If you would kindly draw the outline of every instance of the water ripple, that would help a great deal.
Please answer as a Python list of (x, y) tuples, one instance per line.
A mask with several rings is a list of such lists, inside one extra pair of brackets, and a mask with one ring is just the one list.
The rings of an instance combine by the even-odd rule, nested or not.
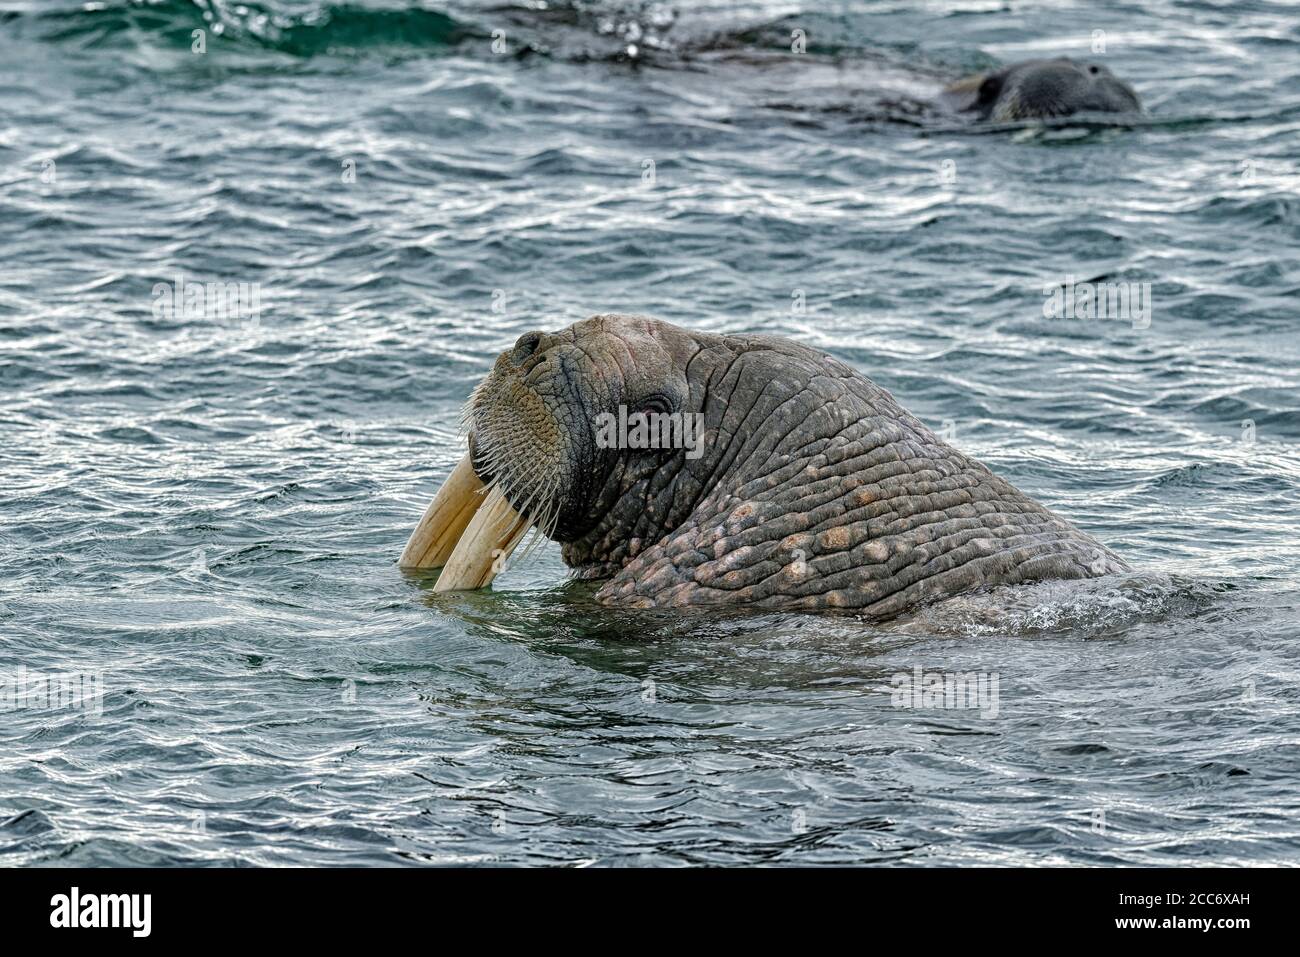
[[(0, 708), (0, 861), (86, 865), (823, 863), (1018, 864), (1295, 863), (1297, 850), (1300, 414), (1294, 304), (1299, 283), (1295, 151), (1300, 96), (1288, 13), (1161, 1), (1114, 13), (1107, 56), (1152, 107), (1141, 124), (964, 131), (922, 125), (903, 107), (951, 76), (1017, 57), (1086, 51), (1096, 18), (1086, 9), (949, 10), (896, 2), (792, 14), (788, 4), (553, 3), (545, 13), (487, 4), (108, 2), (10, 3), (0, 17), (0, 238), (8, 267), (0, 279), (0, 672), (103, 674), (97, 708)], [(520, 333), (612, 309), (647, 312), (703, 330), (787, 334), (831, 352), (879, 382), (955, 443), (1120, 550), (1137, 571), (1119, 579), (996, 590), (882, 625), (845, 617), (636, 613), (598, 609), (550, 547), (482, 593), (446, 596), (392, 564), (415, 519), (459, 457), (458, 413), (470, 389)], [(1045, 319), (1045, 292), (1069, 278), (1152, 283), (1150, 323)], [(998, 711), (897, 707), (893, 681), (916, 670), (998, 676)], [(261, 313), (229, 316), (159, 308), (160, 283), (256, 283)], [(793, 27), (807, 28), (808, 54), (788, 53)], [(207, 53), (191, 53), (193, 29), (207, 30)]]

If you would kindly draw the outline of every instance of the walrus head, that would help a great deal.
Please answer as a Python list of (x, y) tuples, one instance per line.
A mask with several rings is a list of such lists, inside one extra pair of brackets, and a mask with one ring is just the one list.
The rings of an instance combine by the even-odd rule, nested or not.
[(947, 88), (946, 93), (961, 112), (975, 112), (981, 121), (1008, 122), (1019, 120), (1064, 117), (1079, 113), (1138, 113), (1143, 109), (1133, 88), (1116, 77), (1103, 65), (1063, 58), (1021, 61), (996, 71), (967, 78)]
[(1128, 568), (1117, 556), (946, 443), (898, 405), (889, 394), (832, 356), (776, 337), (710, 335), (640, 316), (599, 315), (554, 333), (529, 332), (500, 357), (465, 409), (469, 451), (430, 506), (400, 559), (405, 567), (445, 567), (435, 589), (442, 591), (486, 585), (529, 527), (562, 544), (563, 559), (583, 577), (609, 579), (596, 594), (603, 603), (635, 606), (747, 603), (769, 608), (854, 608), (885, 616), (925, 601), (992, 584), (1109, 574)]

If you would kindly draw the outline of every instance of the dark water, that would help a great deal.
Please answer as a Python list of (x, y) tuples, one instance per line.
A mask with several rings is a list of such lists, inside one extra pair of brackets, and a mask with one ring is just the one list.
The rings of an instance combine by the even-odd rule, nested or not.
[[(1300, 17), (1283, 3), (847, 4), (804, 15), (791, 5), (555, 5), (543, 12), (391, 3), (68, 2), (0, 2), (0, 672), (103, 677), (92, 706), (0, 709), (0, 861), (7, 864), (778, 863), (1294, 863), (1300, 855), (1300, 541), (1300, 349), (1295, 302), (1300, 291)], [(1141, 571), (1126, 579), (1011, 589), (875, 626), (844, 617), (623, 614), (595, 608), (550, 547), (485, 592), (445, 598), (393, 566), (413, 522), (456, 459), (458, 409), (493, 357), (523, 332), (610, 310), (645, 312), (699, 329), (783, 333), (831, 351), (878, 381), (957, 444), (1110, 544)], [(1086, 54), (1100, 28), (1108, 64), (1140, 91), (1151, 117), (1126, 129), (1093, 124), (974, 133), (917, 118), (914, 108), (948, 76), (1033, 55)], [(1044, 319), (1044, 287), (1069, 276), (1152, 283), (1151, 322)], [(893, 677), (916, 670), (997, 680), (996, 710), (896, 707)], [(185, 281), (257, 283), (261, 313), (218, 317), (157, 310), (156, 284)], [(807, 52), (790, 52), (793, 29), (806, 30)]]

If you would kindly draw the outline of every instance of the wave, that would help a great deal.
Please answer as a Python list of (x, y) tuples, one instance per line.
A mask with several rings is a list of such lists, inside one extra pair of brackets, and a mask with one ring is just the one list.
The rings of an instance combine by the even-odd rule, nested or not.
[(1022, 637), (1052, 634), (1071, 634), (1076, 637), (1095, 638), (1129, 633), (1140, 623), (1193, 618), (1214, 606), (1233, 585), (1229, 581), (1141, 572), (1089, 580), (1058, 580), (1012, 586), (998, 586), (921, 607), (894, 620), (890, 626), (903, 632), (967, 637), (996, 635)]
[(275, 6), (250, 2), (230, 4), (222, 0), (126, 0), (116, 3), (78, 5), (74, 8), (11, 11), (0, 14), (0, 22), (21, 35), (38, 41), (81, 49), (109, 49), (146, 46), (193, 49), (196, 29), (206, 31), (203, 40), (210, 53), (221, 43), (248, 51), (264, 50), (303, 58), (321, 54), (342, 55), (403, 49), (447, 49), (473, 38), (485, 39), (490, 35), (444, 12), (425, 8), (373, 8), (348, 3), (316, 5), (304, 11), (287, 12)]
[[(186, 50), (194, 45), (193, 30), (206, 30), (208, 51), (221, 44), (306, 58), (318, 55), (344, 56), (399, 51), (440, 51), (474, 40), (482, 42), (484, 54), (521, 58), (534, 55), (576, 62), (609, 61), (683, 66), (705, 55), (777, 55), (790, 49), (797, 34), (808, 54), (827, 58), (856, 57), (891, 59), (901, 54), (901, 48), (877, 53), (837, 38), (854, 36), (841, 17), (756, 13), (745, 19), (718, 22), (715, 11), (689, 12), (656, 0), (618, 0), (599, 2), (554, 0), (545, 4), (501, 4), (452, 13), (423, 7), (369, 7), (362, 2), (320, 3), (290, 9), (273, 0), (234, 3), (227, 0), (110, 0), (104, 3), (0, 12), (0, 22), (37, 41), (84, 49), (158, 47)], [(908, 55), (907, 60), (922, 73), (927, 68)]]

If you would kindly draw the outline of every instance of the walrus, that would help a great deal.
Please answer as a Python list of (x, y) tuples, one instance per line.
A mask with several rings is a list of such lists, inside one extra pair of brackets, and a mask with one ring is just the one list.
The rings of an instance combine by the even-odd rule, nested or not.
[(982, 122), (1005, 122), (1066, 117), (1081, 113), (1142, 113), (1141, 103), (1132, 87), (1118, 78), (1104, 65), (1061, 57), (1017, 62), (994, 71), (969, 77), (947, 87), (942, 97), (949, 106)]
[[(923, 604), (994, 585), (1103, 576), (1130, 570), (1120, 557), (936, 435), (869, 379), (829, 354), (777, 336), (699, 333), (645, 316), (606, 313), (552, 333), (528, 332), (500, 357), (465, 406), (468, 451), (427, 508), (398, 562), (406, 568), (443, 567), (435, 591), (483, 588), (529, 529), (562, 544), (562, 559), (583, 579), (604, 579), (594, 597), (605, 605), (628, 607), (739, 606), (810, 611), (849, 609), (884, 619)], [(699, 429), (659, 430), (683, 441), (646, 443), (645, 423), (686, 422), (689, 416)]]
[[(832, 86), (846, 79), (871, 81), (874, 69), (881, 86), (878, 102), (863, 101), (863, 89), (854, 90), (854, 104), (836, 103), (822, 108), (908, 123), (968, 121), (998, 124), (1069, 117), (1079, 114), (1141, 114), (1143, 108), (1135, 91), (1102, 63), (1061, 56), (1020, 61), (963, 78), (913, 56), (900, 59), (894, 52), (844, 46), (837, 41), (843, 25), (804, 13), (752, 24), (719, 24), (715, 11), (680, 11), (674, 8), (657, 8), (649, 19), (632, 12), (615, 17), (598, 7), (551, 4), (536, 8), (500, 8), (491, 10), (492, 23), (518, 39), (516, 55), (614, 63), (671, 70), (717, 71), (717, 82), (724, 86), (811, 93), (811, 101), (781, 104), (780, 110), (817, 109), (817, 84), (826, 82), (824, 68), (833, 68)], [(762, 76), (736, 74), (733, 68), (760, 70)], [(907, 92), (911, 80), (919, 84), (915, 92)]]
[[(784, 111), (817, 110), (818, 66), (833, 68), (832, 86), (847, 78), (882, 81), (878, 101), (863, 100), (864, 89), (854, 90), (855, 103), (821, 104), (820, 108), (913, 125), (959, 121), (1006, 123), (1060, 118), (1083, 114), (1141, 114), (1142, 107), (1135, 90), (1100, 63), (1063, 57), (1024, 60), (960, 79), (912, 54), (900, 59), (895, 51), (842, 46), (843, 23), (806, 12), (748, 24), (719, 21), (716, 10), (685, 10), (657, 5), (648, 11), (624, 10), (613, 16), (607, 6), (554, 3), (537, 6), (492, 8), (473, 42), (481, 44), (490, 28), (513, 38), (515, 57), (542, 56), (579, 62), (603, 62), (669, 70), (716, 71), (719, 90), (728, 87), (813, 95), (811, 101), (771, 104)], [(750, 69), (744, 76), (733, 69)]]

